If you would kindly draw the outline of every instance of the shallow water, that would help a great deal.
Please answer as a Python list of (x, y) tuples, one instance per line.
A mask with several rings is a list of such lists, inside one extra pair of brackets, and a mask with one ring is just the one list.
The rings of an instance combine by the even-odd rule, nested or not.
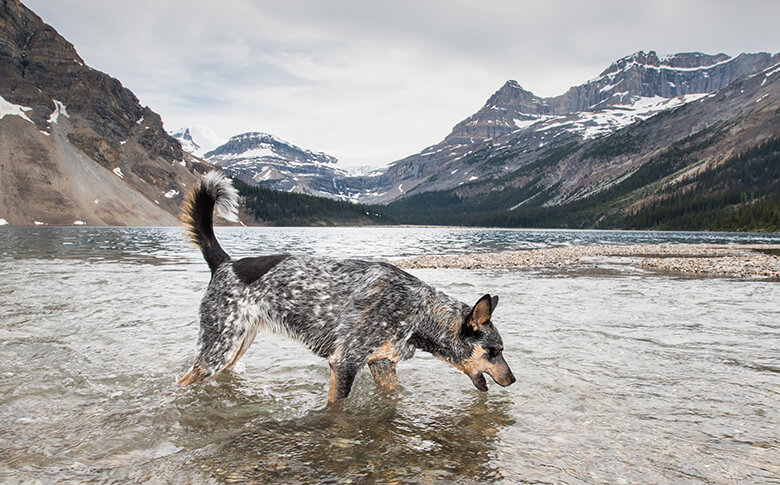
[[(82, 482), (435, 483), (547, 482), (556, 483), (780, 483), (780, 287), (777, 283), (659, 276), (626, 269), (600, 274), (567, 275), (527, 270), (507, 271), (419, 270), (412, 273), (452, 295), (470, 303), (486, 292), (502, 297), (493, 319), (505, 339), (506, 357), (519, 382), (479, 394), (464, 375), (422, 352), (399, 365), (399, 390), (394, 396), (380, 394), (367, 371), (360, 372), (350, 397), (337, 409), (326, 409), (328, 365), (298, 344), (275, 335), (260, 335), (243, 359), (240, 372), (223, 375), (210, 384), (181, 389), (173, 385), (192, 359), (197, 331), (197, 306), (210, 274), (197, 251), (186, 244), (179, 229), (87, 228), (4, 228), (0, 237), (0, 482)], [(776, 235), (436, 229), (230, 228), (217, 233), (232, 255), (285, 252), (384, 259), (411, 255), (613, 242), (779, 242)]]

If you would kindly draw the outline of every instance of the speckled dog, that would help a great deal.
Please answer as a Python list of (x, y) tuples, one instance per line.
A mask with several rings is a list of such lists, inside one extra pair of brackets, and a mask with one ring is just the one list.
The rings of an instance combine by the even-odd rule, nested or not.
[(225, 369), (231, 369), (252, 343), (260, 327), (284, 334), (303, 343), (319, 356), (329, 359), (330, 371), (328, 402), (346, 398), (358, 370), (367, 363), (377, 385), (391, 391), (396, 385), (395, 367), (398, 361), (412, 357), (416, 349), (429, 352), (467, 374), (479, 391), (488, 391), (484, 373), (488, 373), (496, 383), (506, 387), (516, 380), (502, 355), (502, 339), (490, 319), (499, 297), (484, 295), (473, 308), (438, 291), (411, 275), (389, 264), (349, 259), (339, 260), (304, 256), (274, 255), (232, 260), (219, 244), (213, 232), (213, 212), (215, 205), (220, 215), (235, 219), (238, 196), (229, 179), (217, 171), (208, 174), (188, 193), (182, 216), (192, 242), (200, 248), (212, 272), (212, 276), (200, 308), (199, 352), (191, 368), (177, 383), (187, 385), (205, 380)]

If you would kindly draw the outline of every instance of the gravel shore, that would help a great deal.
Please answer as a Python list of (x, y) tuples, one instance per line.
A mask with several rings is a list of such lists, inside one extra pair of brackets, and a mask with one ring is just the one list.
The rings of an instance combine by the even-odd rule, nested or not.
[(579, 269), (614, 263), (657, 272), (685, 274), (695, 276), (712, 276), (732, 278), (751, 278), (780, 280), (780, 244), (751, 245), (679, 244), (643, 244), (639, 245), (597, 245), (561, 247), (487, 253), (477, 253), (454, 255), (431, 255), (392, 262), (401, 268), (457, 268), (464, 269), (536, 267), (558, 269)]

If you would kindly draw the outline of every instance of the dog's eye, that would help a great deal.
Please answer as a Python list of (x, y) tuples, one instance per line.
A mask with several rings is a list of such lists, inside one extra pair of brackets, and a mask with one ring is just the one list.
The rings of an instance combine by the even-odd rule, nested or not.
[(501, 348), (494, 348), (496, 347), (488, 349), (488, 355), (490, 358), (494, 358), (498, 357), (501, 353), (503, 349)]

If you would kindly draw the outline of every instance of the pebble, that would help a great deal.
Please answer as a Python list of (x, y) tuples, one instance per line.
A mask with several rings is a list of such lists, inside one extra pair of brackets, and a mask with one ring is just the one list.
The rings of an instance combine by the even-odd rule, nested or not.
[[(622, 258), (635, 267), (651, 271), (681, 273), (690, 275), (780, 280), (780, 244), (743, 245), (727, 244), (655, 244), (609, 245), (597, 245), (558, 247), (513, 251), (448, 255), (432, 255), (393, 261), (398, 267), (413, 269), (417, 268), (504, 269), (531, 267), (575, 268), (588, 264), (592, 266), (594, 258), (616, 259)], [(768, 254), (764, 251), (770, 251), (775, 254)]]

